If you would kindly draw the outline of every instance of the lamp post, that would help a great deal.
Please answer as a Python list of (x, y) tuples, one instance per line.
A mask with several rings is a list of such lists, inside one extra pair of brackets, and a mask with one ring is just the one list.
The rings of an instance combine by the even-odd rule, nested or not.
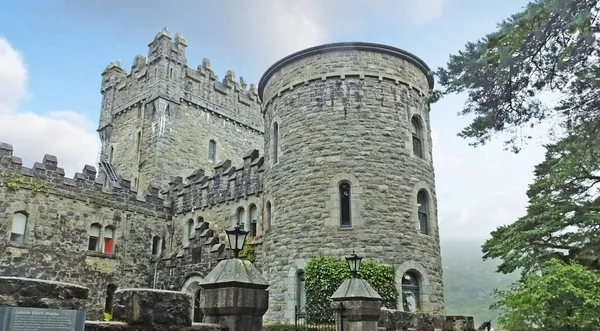
[(349, 257), (345, 257), (348, 264), (350, 271), (351, 275), (353, 278), (357, 278), (360, 267), (360, 262), (361, 264), (362, 257), (357, 256), (353, 249), (352, 253)]
[(231, 230), (226, 230), (227, 238), (228, 236), (229, 245), (233, 251), (234, 255), (234, 258), (238, 259), (239, 253), (243, 247), (247, 236), (249, 232), (247, 231), (241, 230), (239, 223)]

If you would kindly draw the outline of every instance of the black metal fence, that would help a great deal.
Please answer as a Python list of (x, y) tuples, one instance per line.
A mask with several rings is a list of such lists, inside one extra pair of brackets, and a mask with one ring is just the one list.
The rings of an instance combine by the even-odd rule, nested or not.
[[(338, 330), (343, 331), (343, 327), (344, 309), (343, 305), (341, 303), (333, 305), (333, 307), (327, 304), (309, 305), (302, 307), (295, 306), (295, 331), (334, 331)], [(340, 329), (336, 329), (337, 325), (339, 325)]]

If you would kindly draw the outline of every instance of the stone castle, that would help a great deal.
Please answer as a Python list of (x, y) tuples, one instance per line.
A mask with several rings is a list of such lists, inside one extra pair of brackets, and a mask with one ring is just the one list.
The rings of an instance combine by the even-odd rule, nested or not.
[[(257, 87), (228, 71), (220, 81), (205, 58), (195, 70), (186, 63), (186, 39), (165, 29), (149, 43), (148, 57), (136, 56), (128, 73), (118, 62), (110, 64), (102, 73), (100, 122), (98, 131), (102, 145), (97, 167), (87, 165), (72, 178), (66, 178), (56, 156), (48, 155), (28, 169), (7, 142), (0, 144), (0, 274), (77, 283), (89, 287), (88, 319), (101, 319), (111, 305), (116, 288), (145, 287), (186, 291), (197, 301), (200, 281), (219, 261), (229, 256), (224, 230), (238, 223), (250, 233), (247, 243), (255, 255), (254, 264), (271, 283), (267, 322), (294, 322), (295, 306), (304, 306), (303, 269), (310, 258), (321, 255), (343, 258), (353, 250), (366, 259), (394, 266), (399, 297), (398, 309), (443, 313), (444, 304), (428, 98), (434, 82), (426, 63), (410, 53), (390, 46), (367, 43), (335, 43), (306, 49), (283, 58), (268, 69)], [(194, 321), (201, 321), (201, 311), (197, 308), (192, 312)]]

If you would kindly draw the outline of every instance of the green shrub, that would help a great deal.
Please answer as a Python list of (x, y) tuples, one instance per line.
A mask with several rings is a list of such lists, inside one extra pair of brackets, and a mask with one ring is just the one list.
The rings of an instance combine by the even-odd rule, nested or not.
[[(331, 305), (331, 297), (345, 279), (350, 278), (350, 273), (346, 262), (326, 257), (321, 256), (309, 260), (304, 270), (305, 288), (307, 306), (328, 307)], [(399, 294), (395, 282), (395, 271), (392, 266), (380, 265), (370, 261), (363, 261), (359, 273), (359, 277), (366, 280), (379, 294), (383, 299), (383, 305), (388, 308), (393, 309), (397, 309), (397, 301)]]
[(252, 263), (254, 263), (256, 259), (255, 250), (254, 252), (254, 247), (255, 246), (250, 243), (254, 240), (254, 237), (249, 237), (246, 241), (242, 249), (239, 254), (239, 258), (242, 259), (250, 261)]
[(109, 313), (104, 313), (104, 321), (112, 321), (112, 315)]
[(266, 325), (263, 325), (262, 331), (295, 331), (295, 325), (291, 324), (270, 324)]

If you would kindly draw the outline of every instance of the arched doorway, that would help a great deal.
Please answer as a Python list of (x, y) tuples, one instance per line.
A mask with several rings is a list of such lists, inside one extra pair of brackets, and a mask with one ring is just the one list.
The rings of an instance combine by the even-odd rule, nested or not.
[(193, 275), (188, 278), (184, 283), (181, 289), (181, 291), (190, 295), (192, 301), (191, 304), (191, 315), (193, 323), (199, 323), (203, 322), (204, 316), (199, 306), (201, 289), (199, 285), (203, 280), (202, 276), (197, 275)]

